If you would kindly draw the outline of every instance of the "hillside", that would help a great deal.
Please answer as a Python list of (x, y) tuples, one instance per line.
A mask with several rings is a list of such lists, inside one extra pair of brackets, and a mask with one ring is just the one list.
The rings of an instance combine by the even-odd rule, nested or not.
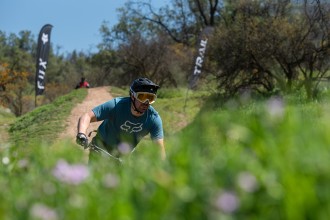
[[(74, 141), (77, 130), (76, 126), (79, 118), (81, 115), (94, 107), (107, 101), (115, 97), (127, 95), (127, 90), (115, 87), (108, 86), (95, 88), (74, 90), (70, 93), (63, 96), (59, 97), (51, 103), (41, 106), (30, 112), (14, 120), (10, 127), (10, 138), (15, 145), (25, 145), (35, 143), (40, 141), (47, 145), (56, 140), (72, 139), (68, 141)], [(183, 90), (169, 90), (163, 89), (160, 94), (154, 106), (162, 117), (165, 135), (168, 137), (174, 134), (192, 122), (202, 105), (203, 99), (199, 98), (205, 94), (202, 92), (191, 95), (186, 103)], [(88, 131), (89, 132), (94, 130), (98, 127), (99, 123), (92, 123)]]

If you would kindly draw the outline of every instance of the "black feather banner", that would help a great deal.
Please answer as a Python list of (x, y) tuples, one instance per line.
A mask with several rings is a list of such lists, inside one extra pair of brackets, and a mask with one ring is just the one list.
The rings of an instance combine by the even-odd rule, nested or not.
[(199, 40), (198, 48), (197, 49), (197, 53), (195, 57), (193, 67), (192, 74), (189, 81), (189, 89), (192, 89), (196, 87), (197, 83), (198, 80), (202, 72), (202, 68), (205, 56), (206, 48), (207, 48), (208, 40), (209, 36), (213, 33), (213, 27), (207, 26), (209, 27), (204, 28), (200, 35)]
[(46, 24), (41, 28), (38, 39), (37, 53), (36, 68), (36, 81), (35, 90), (36, 96), (41, 95), (42, 95), (45, 89), (45, 77), (48, 61), (49, 52), (50, 48), (50, 42), (51, 30), (53, 26), (49, 24)]

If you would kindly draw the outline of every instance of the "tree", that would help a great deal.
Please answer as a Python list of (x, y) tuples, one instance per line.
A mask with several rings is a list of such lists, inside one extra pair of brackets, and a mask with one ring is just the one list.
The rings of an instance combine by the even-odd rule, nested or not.
[(129, 39), (129, 43), (120, 45), (117, 55), (121, 61), (121, 68), (125, 76), (125, 80), (121, 79), (123, 83), (127, 84), (133, 81), (134, 79), (142, 76), (153, 79), (157, 83), (161, 85), (168, 84), (173, 86), (177, 86), (174, 76), (169, 67), (170, 58), (172, 54), (168, 45), (167, 39), (161, 36), (157, 36), (153, 39), (147, 40), (137, 33)]
[(323, 4), (318, 0), (311, 4), (306, 0), (305, 0), (303, 4), (304, 11), (305, 15), (303, 21), (303, 25), (309, 28), (305, 35), (307, 40), (303, 42), (304, 50), (303, 57), (303, 61), (297, 65), (303, 77), (302, 83), (306, 91), (308, 98), (313, 98), (317, 96), (318, 91), (318, 87), (321, 81), (325, 79), (329, 80), (330, 75), (328, 72), (330, 68), (330, 4)]
[[(209, 25), (214, 25), (219, 16), (217, 9), (220, 7), (218, 0), (172, 0), (170, 6), (166, 6), (158, 9), (153, 8), (150, 2), (144, 1), (128, 1), (123, 8), (119, 9), (120, 16), (118, 24), (114, 26), (111, 31), (106, 27), (106, 23), (103, 23), (100, 30), (103, 39), (99, 47), (103, 54), (114, 54), (111, 50), (115, 49), (118, 58), (115, 65), (107, 65), (99, 66), (102, 70), (106, 69), (109, 74), (112, 71), (111, 75), (121, 79), (119, 82), (115, 79), (113, 80), (117, 83), (127, 83), (137, 76), (148, 76), (161, 83), (175, 86), (179, 83), (186, 83), (187, 76), (190, 72), (193, 59), (192, 52), (195, 48), (196, 42), (202, 28)], [(125, 78), (117, 77), (125, 74)], [(178, 47), (182, 50), (178, 53)], [(116, 70), (113, 69), (116, 65)]]
[(125, 14), (125, 20), (136, 22), (138, 21), (140, 25), (143, 24), (145, 28), (140, 30), (160, 33), (167, 35), (175, 42), (189, 46), (194, 46), (197, 38), (202, 29), (208, 26), (214, 26), (220, 19), (220, 14), (219, 14), (221, 5), (219, 0), (172, 0), (170, 4), (159, 9), (158, 11), (152, 7), (151, 3), (146, 1), (130, 1), (126, 4), (126, 8), (121, 9), (122, 14)]
[(113, 48), (113, 39), (114, 37), (112, 32), (108, 26), (107, 22), (103, 22), (99, 30), (102, 37), (102, 42), (98, 46), (99, 52), (92, 55), (88, 62), (92, 67), (93, 74), (91, 75), (94, 81), (93, 84), (96, 85), (109, 85), (109, 84), (113, 85), (117, 84), (121, 77), (116, 74), (118, 72), (117, 67), (118, 69), (118, 58), (116, 52)]
[(110, 49), (103, 49), (98, 52), (98, 53), (93, 55), (90, 60), (90, 64), (92, 65), (93, 69), (92, 68), (93, 74), (90, 74), (92, 80), (93, 79), (92, 85), (98, 86), (109, 85), (119, 85), (121, 84), (117, 82), (120, 81), (122, 77), (121, 77), (116, 74), (118, 66), (118, 57), (115, 51)]
[(18, 116), (30, 110), (32, 105), (28, 104), (29, 95), (34, 91), (30, 85), (35, 81), (32, 73), (35, 71), (35, 63), (31, 54), (34, 53), (36, 45), (30, 31), (21, 31), (18, 36), (11, 34), (7, 37), (4, 32), (1, 37), (2, 44), (0, 48), (0, 54), (1, 74), (0, 93), (2, 105), (4, 105), (8, 107)]
[(20, 116), (21, 114), (25, 112), (30, 109), (24, 109), (25, 105), (24, 104), (25, 95), (24, 91), (27, 89), (28, 83), (28, 79), (29, 73), (25, 72), (19, 72), (8, 68), (8, 64), (0, 64), (0, 105), (8, 107), (13, 111), (16, 116)]
[[(212, 56), (212, 61), (216, 66), (215, 74), (217, 78), (220, 93), (230, 96), (238, 92), (243, 89), (249, 88), (263, 93), (267, 92), (271, 92), (276, 88), (288, 92), (305, 84), (307, 97), (312, 98), (311, 86), (315, 77), (323, 77), (326, 72), (326, 64), (329, 58), (329, 17), (320, 15), (329, 14), (322, 5), (321, 3), (304, 1), (304, 4), (291, 4), (290, 1), (280, 1), (276, 3), (265, 1), (254, 1), (252, 2), (240, 1), (236, 6), (231, 5), (227, 10), (224, 21), (219, 25), (212, 41), (213, 46), (211, 50)], [(320, 70), (322, 74), (316, 74), (317, 68), (321, 68)]]

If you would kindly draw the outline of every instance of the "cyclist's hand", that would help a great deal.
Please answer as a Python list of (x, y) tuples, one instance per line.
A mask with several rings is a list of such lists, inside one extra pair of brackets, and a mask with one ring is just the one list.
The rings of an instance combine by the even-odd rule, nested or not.
[(85, 148), (87, 148), (88, 144), (88, 140), (87, 136), (83, 133), (78, 133), (76, 137), (76, 143), (84, 147)]

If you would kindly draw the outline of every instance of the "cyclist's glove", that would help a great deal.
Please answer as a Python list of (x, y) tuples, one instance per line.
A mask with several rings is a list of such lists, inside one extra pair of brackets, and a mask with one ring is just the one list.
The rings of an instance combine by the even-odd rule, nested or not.
[(78, 133), (76, 137), (76, 143), (84, 147), (85, 150), (88, 146), (88, 140), (87, 136), (83, 133)]

